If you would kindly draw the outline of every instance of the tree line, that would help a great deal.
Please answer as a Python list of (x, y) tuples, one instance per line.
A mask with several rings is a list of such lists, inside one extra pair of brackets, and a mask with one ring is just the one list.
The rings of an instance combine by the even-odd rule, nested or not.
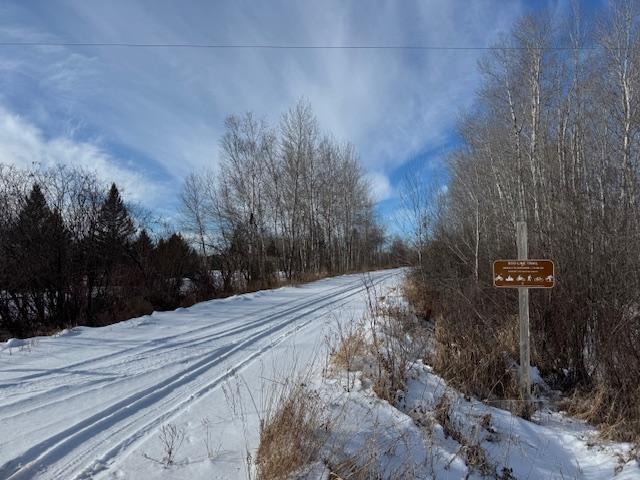
[(355, 271), (389, 263), (389, 256), (384, 247), (384, 233), (374, 216), (374, 201), (354, 147), (348, 143), (340, 143), (327, 134), (322, 134), (310, 105), (302, 99), (282, 115), (280, 123), (275, 127), (249, 113), (229, 116), (225, 123), (225, 131), (221, 140), (219, 168), (214, 172), (195, 172), (186, 179), (182, 192), (183, 229), (199, 247), (202, 256), (212, 255), (227, 288), (231, 288), (235, 274), (246, 284), (259, 286), (273, 284), (280, 274), (290, 280), (319, 275)]
[(186, 178), (181, 194), (182, 214), (177, 226), (155, 234), (146, 212), (124, 201), (115, 183), (108, 188), (92, 172), (64, 166), (25, 169), (0, 164), (0, 332), (0, 337), (33, 335), (75, 325), (103, 325), (159, 310), (189, 305), (197, 301), (276, 284), (394, 264), (404, 245), (398, 239), (386, 248), (384, 232), (375, 219), (373, 201), (354, 147), (320, 134), (318, 124), (308, 104), (301, 101), (284, 114), (277, 130), (250, 114), (228, 117), (220, 144), (220, 162), (216, 171), (194, 172)]
[(155, 241), (135, 218), (121, 197), (116, 184), (106, 189), (94, 175), (85, 171), (62, 166), (49, 169), (36, 168), (27, 170), (0, 164), (0, 255), (2, 259), (0, 270), (0, 336), (27, 336), (75, 325), (102, 325), (151, 312), (155, 309), (175, 308), (196, 292), (183, 283), (187, 277), (198, 279), (199, 263), (196, 254), (179, 233), (159, 236)]
[[(447, 191), (433, 191), (428, 195), (408, 192), (407, 199), (429, 198), (428, 206), (414, 206), (422, 263), (420, 276), (431, 307), (441, 315), (440, 328), (441, 369), (454, 365), (456, 379), (483, 397), (507, 397), (515, 392), (506, 388), (504, 351), (517, 352), (514, 314), (518, 292), (493, 289), (491, 261), (502, 258), (516, 258), (515, 225), (520, 219), (528, 222), (530, 258), (553, 258), (557, 271), (557, 286), (551, 291), (531, 291), (532, 360), (552, 385), (570, 392), (581, 391), (589, 400), (583, 406), (590, 419), (609, 423), (621, 438), (638, 440), (640, 433), (640, 413), (638, 409), (640, 364), (640, 215), (640, 20), (637, 1), (613, 2), (596, 25), (587, 24), (575, 9), (570, 19), (539, 15), (521, 18), (510, 33), (478, 66), (484, 78), (473, 109), (458, 124), (462, 145), (448, 157), (449, 182)], [(491, 375), (479, 373), (480, 366)]]

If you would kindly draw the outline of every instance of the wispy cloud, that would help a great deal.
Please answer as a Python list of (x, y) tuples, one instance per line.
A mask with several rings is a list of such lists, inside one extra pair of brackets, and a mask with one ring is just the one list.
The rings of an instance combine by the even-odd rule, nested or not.
[(153, 182), (141, 172), (125, 168), (107, 152), (95, 144), (75, 141), (67, 137), (46, 138), (41, 130), (24, 119), (0, 106), (0, 163), (11, 164), (21, 167), (28, 168), (37, 165), (48, 167), (62, 164), (79, 167), (94, 173), (104, 181), (116, 181), (130, 199), (151, 208), (168, 190), (164, 184)]
[[(390, 175), (420, 152), (446, 141), (461, 111), (470, 106), (477, 83), (477, 52), (344, 50), (239, 50), (74, 48), (0, 49), (1, 102), (40, 129), (40, 138), (80, 138), (87, 149), (96, 137), (100, 139), (98, 150), (123, 171), (146, 171), (150, 178), (170, 183), (177, 192), (182, 177), (191, 170), (216, 163), (224, 116), (249, 110), (276, 123), (282, 111), (303, 95), (311, 101), (323, 127), (340, 139), (353, 141), (367, 170), (372, 172), (379, 199), (391, 195)], [(7, 3), (3, 15), (6, 25), (0, 29), (0, 38), (54, 39), (68, 41), (194, 43), (319, 44), (362, 44), (461, 46), (491, 45), (522, 11), (521, 3), (492, 0), (463, 1), (297, 2), (202, 1), (102, 2), (77, 0), (61, 3), (45, 2), (27, 8), (23, 2)], [(129, 153), (122, 157), (120, 147)]]

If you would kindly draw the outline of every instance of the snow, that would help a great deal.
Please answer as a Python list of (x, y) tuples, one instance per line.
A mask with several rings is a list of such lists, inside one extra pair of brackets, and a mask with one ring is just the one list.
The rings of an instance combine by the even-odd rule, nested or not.
[[(324, 440), (317, 459), (319, 464), (337, 465), (349, 458), (360, 465), (367, 465), (383, 478), (451, 479), (472, 478), (618, 480), (640, 479), (640, 465), (630, 444), (609, 442), (599, 438), (598, 431), (586, 423), (572, 418), (545, 405), (544, 395), (538, 399), (543, 406), (530, 421), (463, 395), (450, 386), (419, 358), (414, 358), (407, 368), (407, 380), (403, 393), (393, 405), (379, 398), (373, 390), (368, 372), (377, 371), (375, 356), (365, 353), (361, 359), (352, 363), (356, 371), (349, 372), (339, 369), (328, 369), (329, 374), (315, 376), (310, 388), (322, 399), (327, 424), (331, 425), (329, 438)], [(463, 453), (476, 446), (481, 449), (486, 459), (484, 477), (478, 466), (469, 466)], [(441, 409), (444, 396), (448, 397), (447, 426), (443, 425)], [(547, 388), (536, 367), (532, 367), (532, 376), (539, 385)], [(380, 342), (384, 319), (369, 323), (379, 330), (377, 337)]]
[[(447, 394), (451, 400), (451, 419), (465, 436), (477, 442), (486, 453), (490, 464), (497, 466), (499, 474), (505, 468), (510, 468), (514, 478), (632, 479), (640, 477), (640, 469), (637, 462), (621, 463), (617, 454), (624, 456), (630, 449), (632, 445), (611, 443), (598, 440), (596, 430), (585, 423), (570, 418), (561, 413), (545, 408), (536, 412), (531, 421), (527, 421), (504, 410), (488, 406), (478, 401), (466, 398), (448, 386), (445, 381), (433, 373), (430, 367), (418, 362), (412, 368), (412, 377), (408, 382), (405, 402), (401, 409), (406, 412), (434, 410), (442, 395)], [(490, 419), (490, 426), (482, 426), (482, 419)], [(441, 445), (445, 442), (435, 441)]]
[(3, 350), (22, 347), (26, 345), (27, 344), (25, 340), (13, 338), (11, 338), (4, 342), (2, 349)]
[[(439, 479), (482, 478), (477, 469), (470, 469), (463, 457), (461, 444), (443, 427), (436, 412), (444, 394), (450, 399), (450, 423), (463, 437), (480, 446), (495, 474), (521, 479), (640, 479), (639, 463), (631, 458), (631, 445), (600, 441), (593, 427), (545, 407), (530, 422), (460, 394), (417, 358), (410, 364), (405, 390), (394, 405), (378, 398), (362, 370), (348, 374), (328, 367), (328, 340), (337, 327), (361, 320), (368, 310), (363, 275), (348, 275), (294, 287), (287, 287), (210, 301), (169, 312), (159, 312), (103, 328), (76, 327), (50, 337), (5, 342), (0, 348), (0, 479), (246, 479), (258, 443), (259, 423), (269, 403), (270, 384), (305, 372), (309, 388), (315, 391), (331, 424), (332, 448), (319, 452), (319, 459), (291, 478), (329, 479), (326, 458), (336, 462), (366, 456), (386, 478), (435, 478)], [(403, 270), (372, 272), (378, 296), (387, 295), (386, 302), (402, 304), (397, 292)], [(162, 463), (166, 453), (160, 438), (160, 428), (171, 423), (185, 436), (171, 466)], [(537, 369), (532, 366), (531, 377), (544, 386)], [(368, 360), (355, 365), (365, 371)]]
[(38, 341), (36, 338), (28, 339), (23, 339), (11, 338), (4, 342), (0, 342), (0, 352), (7, 352), (11, 355), (14, 351), (15, 348), (21, 351), (29, 351), (36, 345)]
[[(2, 345), (0, 377), (0, 478), (23, 479), (123, 478), (209, 478), (232, 479), (246, 476), (246, 454), (257, 447), (259, 412), (252, 404), (260, 405), (265, 380), (298, 369), (307, 369), (324, 357), (324, 337), (330, 325), (362, 316), (365, 306), (363, 275), (347, 275), (306, 284), (210, 301), (170, 312), (160, 312), (101, 328), (73, 328), (53, 337), (39, 337), (30, 349), (16, 348), (18, 341)], [(169, 422), (185, 432), (185, 441), (176, 454), (176, 464), (166, 467), (156, 460), (164, 458), (158, 430)], [(373, 272), (370, 277), (383, 288), (399, 279), (401, 270)], [(245, 392), (240, 400), (243, 416), (233, 416), (228, 394), (238, 384)]]

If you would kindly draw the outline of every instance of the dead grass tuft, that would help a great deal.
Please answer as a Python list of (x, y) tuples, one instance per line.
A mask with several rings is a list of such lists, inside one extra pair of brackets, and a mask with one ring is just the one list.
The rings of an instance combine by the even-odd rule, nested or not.
[(450, 437), (457, 441), (459, 440), (459, 433), (457, 429), (453, 428), (453, 425), (451, 421), (450, 414), (451, 402), (449, 396), (445, 394), (441, 398), (434, 410), (435, 418), (442, 427), (446, 438)]
[(273, 404), (269, 412), (262, 422), (260, 433), (260, 441), (255, 460), (258, 478), (264, 480), (283, 479), (314, 461), (323, 443), (328, 426), (322, 422), (322, 407), (316, 395), (308, 390), (303, 384), (298, 384), (290, 388), (284, 389)]
[[(431, 361), (434, 370), (450, 384), (466, 394), (473, 395), (481, 399), (491, 401), (507, 399), (512, 400), (504, 402), (504, 407), (519, 415), (527, 414), (520, 407), (525, 403), (520, 401), (517, 373), (512, 362), (517, 358), (518, 348), (517, 321), (513, 318), (500, 319), (495, 318), (482, 323), (466, 318), (466, 322), (450, 319), (457, 318), (456, 314), (438, 319), (435, 330), (435, 351)], [(464, 320), (464, 313), (458, 312)]]
[(336, 338), (336, 345), (331, 350), (331, 361), (334, 366), (349, 372), (353, 372), (361, 362), (366, 355), (368, 350), (364, 332), (362, 327), (351, 323), (345, 327), (338, 323)]
[(378, 346), (374, 348), (374, 353), (377, 358), (377, 367), (372, 376), (372, 387), (378, 397), (394, 405), (404, 390), (406, 382), (408, 361), (403, 351), (393, 346)]
[(409, 302), (413, 309), (415, 314), (422, 320), (427, 321), (431, 320), (434, 316), (435, 295), (431, 294), (425, 290), (424, 286), (419, 285), (417, 281), (413, 277), (409, 277), (405, 282), (402, 290), (404, 298)]
[(377, 470), (376, 465), (375, 458), (371, 457), (368, 461), (363, 462), (360, 458), (357, 462), (356, 459), (350, 458), (338, 464), (329, 467), (330, 471), (329, 480), (383, 480), (382, 474)]

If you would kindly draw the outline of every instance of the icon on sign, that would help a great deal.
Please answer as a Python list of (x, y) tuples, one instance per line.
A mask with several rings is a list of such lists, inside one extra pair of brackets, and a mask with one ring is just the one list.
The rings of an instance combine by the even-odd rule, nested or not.
[(504, 280), (508, 282), (513, 282), (514, 280), (514, 278), (510, 275)]
[(538, 282), (542, 282), (544, 279), (545, 278), (539, 276), (535, 278), (535, 281)]
[(531, 282), (533, 277), (530, 275), (527, 277), (527, 281)]
[(500, 275), (499, 275), (495, 277), (495, 281), (502, 281), (505, 279)]
[(522, 282), (526, 280), (525, 279), (523, 276), (519, 275), (516, 279), (518, 282)]
[(553, 275), (550, 275), (546, 277), (546, 281), (548, 282), (552, 282), (554, 279)]

